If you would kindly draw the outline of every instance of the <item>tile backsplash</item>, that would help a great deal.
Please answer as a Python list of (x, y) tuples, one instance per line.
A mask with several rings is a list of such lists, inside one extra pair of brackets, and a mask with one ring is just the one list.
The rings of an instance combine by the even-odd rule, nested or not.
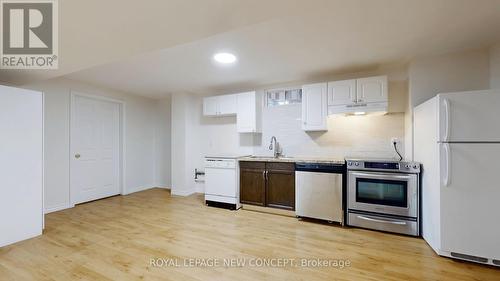
[[(269, 149), (269, 141), (272, 136), (276, 136), (282, 147), (284, 155), (293, 156), (332, 157), (336, 158), (353, 157), (373, 157), (392, 158), (397, 156), (390, 141), (392, 137), (404, 140), (404, 113), (393, 113), (380, 116), (328, 116), (328, 132), (306, 132), (301, 129), (301, 104), (275, 107), (265, 107), (263, 111), (263, 133), (254, 140), (254, 155), (271, 155), (272, 153)], [(403, 144), (399, 142), (398, 147), (401, 153)]]

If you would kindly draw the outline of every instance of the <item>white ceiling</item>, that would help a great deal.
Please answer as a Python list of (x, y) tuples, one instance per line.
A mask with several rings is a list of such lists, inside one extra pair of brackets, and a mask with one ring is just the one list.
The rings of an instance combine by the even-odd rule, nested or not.
[(13, 70), (0, 70), (0, 81), (6, 82), (16, 85), (20, 85), (60, 76), (94, 66), (121, 60), (138, 54), (162, 49), (208, 37), (223, 32), (264, 21), (273, 18), (282, 8), (287, 3), (299, 2), (301, 0), (150, 0), (146, 1), (130, 0), (90, 0), (78, 1), (60, 0), (59, 5), (59, 70), (31, 70), (27, 71)]
[[(137, 39), (140, 43), (121, 51), (119, 47), (126, 43), (116, 39), (112, 28), (103, 23), (94, 27), (106, 44), (107, 55), (99, 59), (87, 58), (87, 54), (99, 53), (101, 48), (93, 42), (85, 44), (85, 48), (79, 46), (75, 35), (68, 47), (75, 62), (64, 71), (84, 69), (67, 75), (69, 78), (150, 97), (162, 97), (174, 92), (212, 93), (251, 89), (264, 85), (293, 81), (311, 80), (329, 73), (352, 72), (382, 64), (405, 63), (414, 57), (472, 48), (484, 47), (500, 41), (500, 0), (353, 0), (271, 1), (209, 1), (211, 2), (231, 2), (232, 13), (225, 9), (222, 13), (212, 12), (220, 17), (208, 18), (208, 11), (203, 18), (180, 16), (193, 7), (207, 10), (206, 0), (200, 1), (190, 0), (183, 9), (172, 15), (180, 21), (160, 32), (166, 39), (154, 39), (150, 33), (159, 32), (156, 28), (148, 29), (148, 17), (158, 18), (158, 11), (141, 9), (141, 25), (143, 33)], [(234, 52), (238, 57), (238, 64), (228, 67), (222, 67), (213, 63), (211, 59), (213, 53), (223, 50)], [(121, 34), (128, 34), (129, 30), (120, 27)], [(129, 32), (136, 35), (140, 32), (134, 28)], [(234, 20), (220, 20), (225, 16), (230, 16)], [(240, 19), (240, 15), (251, 18), (246, 20)], [(112, 60), (117, 62), (105, 64)], [(200, 25), (207, 27), (205, 31)]]

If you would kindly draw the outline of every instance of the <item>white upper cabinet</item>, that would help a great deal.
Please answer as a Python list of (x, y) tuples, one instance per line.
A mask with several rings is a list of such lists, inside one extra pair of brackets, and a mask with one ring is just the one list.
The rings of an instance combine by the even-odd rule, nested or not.
[(302, 129), (306, 131), (327, 131), (327, 83), (318, 83), (316, 84), (302, 85)]
[(262, 102), (262, 98), (255, 92), (248, 92), (244, 93), (237, 94), (237, 131), (240, 133), (261, 133), (261, 120)]
[(217, 114), (217, 96), (213, 96), (215, 97), (205, 97), (203, 100), (203, 112), (204, 116), (216, 116)]
[(380, 112), (387, 111), (388, 103), (388, 86), (387, 76), (379, 76), (375, 77), (372, 77), (348, 80), (328, 82), (328, 114), (333, 114), (359, 112)]
[(362, 78), (356, 80), (357, 98), (357, 102), (361, 103), (382, 102), (387, 101), (388, 97), (387, 82), (387, 76), (378, 76), (376, 77)]
[(207, 97), (203, 98), (203, 112), (204, 116), (224, 116), (235, 115), (237, 112), (237, 95), (234, 94), (230, 95), (226, 95)]
[(231, 95), (226, 95), (218, 96), (218, 115), (235, 115), (237, 112), (237, 95), (233, 94)]
[(345, 105), (350, 104), (356, 101), (356, 82), (355, 78), (350, 80), (336, 81), (328, 83), (328, 105)]

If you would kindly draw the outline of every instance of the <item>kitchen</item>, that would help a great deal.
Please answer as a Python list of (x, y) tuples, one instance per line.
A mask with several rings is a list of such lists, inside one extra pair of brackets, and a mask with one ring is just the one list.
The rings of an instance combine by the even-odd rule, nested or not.
[[(384, 115), (379, 110), (387, 110), (387, 81), (385, 76), (380, 76), (380, 90), (385, 92), (380, 95), (385, 96), (385, 106), (366, 116), (346, 116), (342, 112), (336, 116), (327, 116), (328, 107), (331, 111), (333, 106), (327, 107), (327, 96), (332, 96), (334, 91), (330, 83), (330, 93), (326, 93), (327, 83), (323, 84), (324, 88), (322, 93), (311, 93), (312, 97), (317, 97), (324, 100), (317, 110), (313, 107), (310, 111), (321, 114), (316, 118), (322, 127), (304, 127), (302, 120), (304, 103), (300, 99), (294, 103), (285, 100), (286, 92), (297, 91), (302, 98), (302, 88), (291, 88), (281, 91), (275, 89), (267, 92), (268, 99), (261, 93), (246, 93), (234, 96), (238, 98), (248, 95), (258, 97), (257, 105), (263, 109), (253, 109), (253, 126), (243, 128), (240, 124), (246, 112), (235, 114), (237, 118), (213, 116), (207, 114), (205, 109), (203, 120), (207, 122), (219, 122), (213, 119), (224, 118), (228, 124), (233, 123), (233, 132), (226, 132), (227, 138), (242, 142), (245, 137), (255, 142), (243, 147), (245, 143), (238, 148), (242, 150), (227, 151), (222, 150), (219, 155), (229, 154), (252, 155), (274, 157), (273, 153), (278, 152), (281, 160), (289, 160), (293, 163), (299, 161), (295, 159), (321, 157), (326, 158), (331, 154), (330, 158), (336, 160), (343, 160), (348, 155), (355, 157), (381, 157), (392, 158), (396, 155), (391, 143), (391, 138), (403, 139), (403, 112)], [(209, 129), (217, 139), (218, 144), (225, 144), (225, 136), (221, 141), (222, 132), (218, 131), (218, 127), (215, 125)], [(247, 108), (253, 106), (257, 102), (250, 103), (245, 99), (240, 103)], [(405, 99), (406, 92), (393, 93), (397, 98)], [(281, 103), (270, 100), (278, 93), (278, 98), (283, 98)], [(221, 149), (233, 149), (229, 141)], [(209, 142), (216, 142), (209, 137), (200, 137), (196, 139), (205, 139)], [(219, 156), (215, 152), (199, 156)], [(205, 107), (212, 97), (203, 99)], [(222, 95), (218, 98), (234, 97)], [(402, 148), (400, 141), (398, 141), (399, 150)], [(327, 129), (327, 122), (333, 125)], [(343, 80), (355, 83), (356, 80)], [(327, 151), (332, 148), (340, 151)], [(390, 109), (397, 110), (394, 105)], [(286, 159), (287, 155), (294, 158)], [(261, 111), (263, 116), (258, 116)], [(342, 142), (347, 147), (342, 147)], [(270, 140), (276, 141), (270, 144)], [(340, 145), (330, 145), (334, 143)]]
[[(189, 171), (187, 183), (181, 183), (177, 185), (183, 187), (192, 183), (194, 169), (202, 170), (204, 166), (204, 157), (220, 155), (263, 155), (272, 156), (273, 152), (269, 150), (269, 143), (273, 135), (277, 138), (285, 156), (306, 157), (328, 157), (338, 159), (346, 157), (392, 158), (396, 156), (391, 139), (398, 138), (398, 149), (404, 154), (405, 128), (404, 122), (408, 91), (408, 83), (405, 79), (406, 69), (401, 67), (393, 67), (359, 74), (333, 76), (332, 80), (343, 80), (358, 77), (370, 77), (390, 73), (388, 80), (388, 114), (383, 115), (374, 113), (361, 116), (329, 115), (323, 117), (329, 130), (317, 131), (305, 131), (302, 127), (302, 104), (300, 103), (269, 107), (265, 104), (264, 95), (265, 89), (257, 90), (256, 94), (261, 97), (262, 111), (260, 124), (262, 133), (238, 133), (236, 116), (203, 116), (203, 97), (186, 95), (172, 96), (172, 104), (175, 109), (185, 108), (185, 112), (177, 118), (173, 117), (174, 122), (179, 119), (191, 135), (177, 136), (171, 140), (175, 143), (185, 143), (189, 150), (190, 155), (185, 169), (178, 167), (179, 171), (172, 174), (180, 174)], [(300, 83), (293, 86), (287, 85), (283, 86), (279, 85), (269, 89), (297, 89), (302, 87)], [(203, 183), (195, 183), (193, 189), (202, 193), (203, 189)], [(185, 123), (181, 117), (189, 115), (190, 120)], [(175, 153), (180, 153), (177, 149), (172, 156), (175, 160)], [(173, 193), (177, 192), (174, 186)]]
[[(301, 116), (282, 115), (282, 119), (295, 121), (295, 130), (322, 134), (329, 130), (328, 119), (335, 124), (340, 119), (358, 118), (387, 118), (389, 101), (387, 75), (362, 78), (304, 85), (300, 88), (275, 89), (264, 91), (264, 95), (254, 92), (214, 96), (203, 98), (203, 117), (219, 118), (236, 115), (236, 133), (257, 135), (257, 142), (265, 143), (257, 148), (252, 155), (236, 155), (228, 156), (213, 154), (205, 155), (205, 203), (210, 206), (225, 207), (233, 210), (244, 209), (339, 223), (345, 225), (414, 236), (423, 236), (438, 254), (459, 259), (496, 265), (500, 262), (494, 258), (486, 258), (484, 252), (494, 257), (500, 249), (492, 247), (494, 243), (487, 235), (475, 246), (454, 248), (467, 249), (457, 253), (449, 245), (446, 251), (437, 246), (452, 240), (458, 245), (465, 242), (468, 237), (481, 235), (479, 231), (470, 230), (459, 240), (458, 236), (443, 238), (443, 242), (433, 241), (441, 234), (428, 230), (439, 226), (439, 219), (434, 217), (441, 212), (441, 204), (435, 202), (440, 196), (432, 191), (439, 188), (433, 186), (435, 178), (444, 177), (449, 181), (451, 166), (462, 166), (458, 169), (473, 171), (478, 168), (464, 164), (477, 162), (469, 155), (457, 163), (451, 163), (450, 147), (446, 146), (445, 154), (438, 159), (428, 157), (436, 152), (429, 142), (440, 143), (427, 131), (435, 132), (439, 123), (441, 134), (448, 135), (452, 129), (455, 135), (465, 134), (466, 138), (452, 137), (449, 143), (488, 143), (481, 153), (496, 153), (499, 136), (480, 126), (495, 119), (490, 111), (480, 112), (490, 104), (497, 104), (500, 100), (499, 91), (440, 94), (447, 97), (439, 107), (441, 118), (447, 121), (429, 120), (433, 109), (421, 109), (425, 104), (416, 107), (414, 116), (416, 149), (415, 158), (424, 161), (435, 170), (442, 171), (442, 167), (435, 167), (435, 162), (444, 161), (447, 172), (437, 175), (433, 172), (428, 172), (421, 177), (421, 170), (426, 169), (418, 162), (403, 160), (401, 138), (386, 136), (386, 147), (380, 146), (381, 151), (376, 151), (376, 146), (368, 144), (364, 149), (371, 150), (371, 155), (365, 152), (343, 151), (344, 157), (326, 157), (329, 153), (317, 148), (315, 152), (304, 153), (303, 146), (288, 155), (282, 142), (297, 140), (286, 128), (280, 137), (271, 136), (269, 146), (259, 137), (265, 135), (262, 123), (279, 123), (270, 130), (279, 134), (285, 125), (278, 119), (266, 118), (262, 111), (268, 110), (300, 104)], [(468, 196), (474, 195), (473, 191), (467, 191), (467, 186), (461, 185), (461, 191), (454, 195), (455, 200), (463, 200), (462, 207), (452, 201), (446, 207), (460, 209), (471, 220), (481, 214), (473, 207), (464, 208), (463, 204), (480, 205), (485, 203), (490, 206), (495, 203), (486, 198), (494, 198), (497, 191), (489, 186), (495, 181), (489, 178), (488, 173), (494, 173), (491, 168), (477, 173), (483, 174), (485, 187), (489, 192), (486, 197), (465, 203)], [(465, 232), (464, 223), (447, 226), (457, 232)], [(352, 129), (373, 139), (369, 132), (361, 132), (360, 125)], [(458, 105), (451, 114), (450, 100)], [(467, 122), (478, 130), (473, 132), (468, 131)], [(430, 187), (422, 191), (421, 180)], [(495, 225), (485, 232), (497, 232)], [(422, 223), (422, 212), (427, 220)], [(486, 250), (478, 250), (486, 245)], [(440, 231), (446, 233), (448, 228)]]
[[(500, 55), (500, 14), (495, 1), (373, 1), (219, 0), (153, 1), (144, 7), (132, 2), (114, 0), (104, 3), (47, 1), (53, 6), (53, 53), (61, 59), (53, 69), (13, 69), (11, 64), (0, 69), (0, 188), (0, 280), (222, 280), (498, 280), (500, 260), (498, 217), (497, 159), (499, 155)], [(46, 44), (45, 36), (35, 28), (28, 36), (11, 37), (19, 32), (12, 24), (10, 32), (1, 32), (2, 39), (31, 44), (33, 35)], [(2, 0), (0, 4), (11, 20), (20, 20), (19, 7)], [(111, 21), (104, 11), (114, 11), (118, 5), (122, 14)], [(78, 15), (91, 13), (95, 18), (90, 24)], [(46, 9), (37, 9), (47, 20)]]

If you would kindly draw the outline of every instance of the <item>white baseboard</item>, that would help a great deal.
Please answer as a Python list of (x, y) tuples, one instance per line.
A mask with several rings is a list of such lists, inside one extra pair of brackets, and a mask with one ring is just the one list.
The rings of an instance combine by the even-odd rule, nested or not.
[(122, 195), (127, 195), (138, 192), (157, 187), (156, 185), (143, 185), (145, 186), (136, 187), (131, 189), (127, 189)]
[(61, 204), (53, 206), (49, 206), (45, 207), (44, 213), (46, 214), (62, 210), (72, 208), (75, 206), (69, 203), (64, 203), (62, 204)]

